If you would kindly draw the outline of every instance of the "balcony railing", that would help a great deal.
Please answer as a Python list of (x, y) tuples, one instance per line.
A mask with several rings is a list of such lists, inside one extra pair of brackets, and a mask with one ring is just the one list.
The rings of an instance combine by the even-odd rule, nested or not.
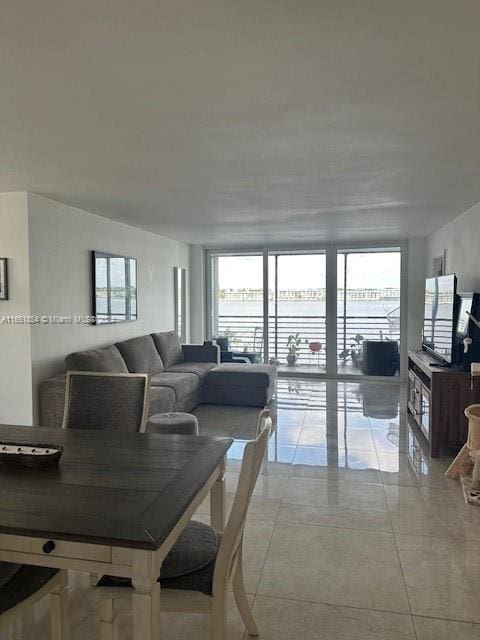
[[(318, 365), (325, 368), (326, 358), (325, 344), (326, 338), (326, 316), (296, 316), (281, 315), (269, 317), (269, 356), (276, 358), (285, 365), (288, 351), (286, 344), (289, 335), (299, 333), (301, 344), (297, 364), (302, 365)], [(337, 351), (340, 362), (351, 357), (348, 353), (358, 345), (355, 338), (358, 334), (366, 340), (400, 340), (400, 327), (399, 316), (384, 316), (350, 316), (337, 318)], [(228, 335), (231, 350), (252, 352), (263, 355), (263, 317), (259, 315), (218, 315), (217, 335)], [(322, 345), (319, 352), (315, 352), (308, 346), (312, 343), (318, 343)]]

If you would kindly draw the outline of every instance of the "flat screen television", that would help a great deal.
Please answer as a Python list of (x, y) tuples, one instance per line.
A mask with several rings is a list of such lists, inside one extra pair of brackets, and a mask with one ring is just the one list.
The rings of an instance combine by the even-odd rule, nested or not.
[(137, 261), (133, 258), (96, 251), (92, 251), (92, 267), (93, 293), (92, 297), (93, 307), (92, 312), (95, 324), (102, 324), (115, 323), (137, 320)]
[(427, 278), (425, 289), (425, 305), (423, 335), (423, 348), (439, 359), (447, 363), (452, 363), (453, 337), (456, 318), (456, 289), (457, 283), (455, 274)]

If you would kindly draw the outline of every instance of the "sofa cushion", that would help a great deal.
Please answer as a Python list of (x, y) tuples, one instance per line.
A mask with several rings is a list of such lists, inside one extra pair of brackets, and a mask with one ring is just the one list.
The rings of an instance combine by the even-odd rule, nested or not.
[(166, 386), (150, 386), (149, 393), (149, 415), (174, 411), (176, 398), (174, 389)]
[(196, 375), (203, 381), (209, 371), (217, 365), (215, 363), (207, 362), (184, 362), (182, 363), (173, 365), (166, 370), (166, 372), (177, 373), (192, 373)]
[(170, 331), (166, 332), (163, 332), (152, 334), (155, 345), (166, 369), (173, 365), (183, 362), (184, 358), (178, 335), (175, 331)]
[(266, 407), (272, 399), (276, 390), (276, 385), (274, 381), (269, 387), (233, 385), (229, 386), (225, 385), (211, 385), (205, 384), (202, 388), (202, 402), (206, 404), (258, 407)]
[(112, 345), (108, 347), (96, 350), (82, 351), (72, 353), (65, 358), (65, 363), (68, 371), (87, 371), (98, 372), (121, 373), (128, 373), (128, 368), (120, 352), (116, 346)]
[(196, 391), (200, 385), (200, 380), (197, 375), (190, 373), (175, 373), (163, 372), (163, 373), (152, 375), (150, 379), (150, 385), (152, 386), (169, 387), (175, 391), (176, 400), (178, 401)]
[(153, 374), (161, 373), (164, 369), (164, 364), (161, 359), (151, 336), (149, 334), (117, 343), (116, 345), (126, 363), (128, 370), (132, 373), (144, 373)]
[(216, 366), (207, 373), (205, 385), (226, 386), (257, 387), (261, 387), (265, 388), (270, 386), (276, 375), (276, 368), (272, 365), (264, 365), (228, 363), (224, 363)]

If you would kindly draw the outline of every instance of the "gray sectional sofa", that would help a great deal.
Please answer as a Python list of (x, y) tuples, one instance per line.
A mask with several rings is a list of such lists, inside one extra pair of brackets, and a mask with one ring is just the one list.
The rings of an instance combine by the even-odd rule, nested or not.
[[(149, 415), (172, 411), (189, 411), (203, 402), (218, 404), (230, 404), (266, 406), (274, 394), (276, 378), (275, 368), (267, 365), (237, 365), (219, 364), (220, 348), (209, 342), (199, 345), (181, 345), (175, 331), (168, 331), (146, 335), (120, 342), (101, 349), (72, 353), (65, 358), (66, 370), (111, 372), (116, 373), (148, 373), (150, 377), (150, 400)], [(42, 384), (40, 395), (40, 425), (48, 427), (60, 427), (62, 422), (65, 392), (65, 374), (45, 380)]]

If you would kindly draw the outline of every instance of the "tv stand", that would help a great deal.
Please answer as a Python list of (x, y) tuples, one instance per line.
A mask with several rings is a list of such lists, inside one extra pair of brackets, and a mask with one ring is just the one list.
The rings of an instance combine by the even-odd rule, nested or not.
[(450, 363), (444, 362), (440, 363), (436, 361), (429, 363), (429, 366), (433, 368), (441, 368), (443, 369), (452, 368), (452, 366)]
[(409, 423), (425, 437), (431, 457), (439, 457), (442, 448), (460, 449), (466, 441), (468, 432), (468, 423), (464, 413), (465, 408), (471, 404), (480, 402), (480, 388), (471, 389), (471, 374), (455, 368), (442, 367), (440, 363), (424, 351), (417, 351), (409, 350), (408, 355), (408, 415)]

